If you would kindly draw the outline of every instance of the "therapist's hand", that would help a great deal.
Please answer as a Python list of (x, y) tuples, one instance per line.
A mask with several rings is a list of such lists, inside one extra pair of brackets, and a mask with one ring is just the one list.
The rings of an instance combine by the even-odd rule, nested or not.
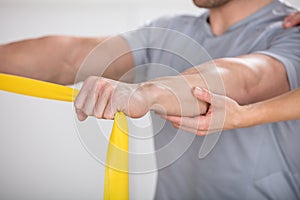
[(196, 87), (192, 90), (194, 95), (198, 100), (206, 102), (210, 104), (210, 106), (206, 114), (198, 116), (192, 117), (167, 116), (160, 116), (163, 118), (170, 121), (176, 129), (177, 128), (182, 129), (186, 131), (194, 133), (198, 135), (204, 135), (222, 130), (226, 130), (236, 128), (241, 126), (242, 119), (241, 118), (244, 111), (244, 107), (240, 106), (237, 102), (230, 98), (212, 93), (207, 90)]
[[(284, 19), (283, 24), (284, 28), (290, 28), (300, 24), (300, 11), (296, 11), (298, 12), (295, 12), (291, 14)], [(300, 31), (300, 28), (299, 29)]]
[(145, 95), (142, 90), (140, 90), (137, 84), (129, 84), (100, 77), (90, 76), (84, 83), (75, 101), (75, 106), (78, 119), (81, 121), (85, 120), (89, 116), (94, 116), (98, 118), (113, 119), (116, 112), (121, 111), (125, 113), (128, 116), (136, 118), (137, 117), (141, 117), (147, 113), (151, 107), (149, 102), (150, 98)]

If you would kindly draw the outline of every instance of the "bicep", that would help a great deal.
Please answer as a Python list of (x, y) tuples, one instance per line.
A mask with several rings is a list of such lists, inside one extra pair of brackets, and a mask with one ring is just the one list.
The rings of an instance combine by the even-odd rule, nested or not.
[(239, 79), (243, 82), (244, 98), (240, 99), (240, 103), (244, 104), (256, 102), (268, 99), (279, 95), (283, 93), (288, 91), (290, 87), (289, 84), (285, 67), (283, 63), (276, 59), (270, 56), (262, 54), (250, 54), (248, 55), (243, 55), (236, 58), (241, 60), (238, 64), (240, 68), (240, 75)]
[(211, 79), (221, 77), (226, 94), (228, 96), (236, 100), (240, 104), (247, 104), (257, 102), (277, 96), (289, 90), (289, 85), (284, 65), (279, 61), (274, 58), (267, 55), (259, 54), (249, 54), (236, 57), (228, 58), (223, 58), (217, 59), (211, 62), (200, 65), (183, 72), (184, 75), (200, 73), (203, 77), (210, 77)]

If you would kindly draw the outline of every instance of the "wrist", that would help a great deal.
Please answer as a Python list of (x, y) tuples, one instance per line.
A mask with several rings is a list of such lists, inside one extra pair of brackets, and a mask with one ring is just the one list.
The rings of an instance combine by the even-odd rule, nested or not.
[(171, 92), (166, 88), (166, 86), (156, 82), (144, 82), (138, 84), (138, 90), (145, 99), (148, 105), (149, 109), (154, 111), (156, 112), (163, 113), (165, 109), (163, 107), (164, 102), (161, 102), (168, 98), (166, 97), (168, 96), (167, 94)]
[(260, 111), (262, 110), (257, 110), (255, 104), (248, 104), (250, 105), (241, 106), (242, 109), (240, 110), (242, 111), (240, 115), (241, 116), (240, 121), (240, 127), (248, 127), (253, 126), (259, 124), (259, 122), (261, 118), (261, 114)]
[(155, 104), (157, 103), (158, 99), (158, 91), (159, 91), (156, 83), (148, 82), (138, 83), (138, 90), (141, 94), (147, 101), (149, 106), (151, 107)]

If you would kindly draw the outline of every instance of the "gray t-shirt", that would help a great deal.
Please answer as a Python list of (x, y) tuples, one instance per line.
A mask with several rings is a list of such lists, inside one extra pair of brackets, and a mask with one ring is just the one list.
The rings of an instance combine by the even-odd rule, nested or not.
[[(174, 129), (171, 124), (152, 114), (155, 135), (154, 139), (157, 152), (158, 180), (155, 199), (162, 199), (267, 199), (300, 199), (300, 120), (262, 125), (253, 127), (228, 131), (223, 131), (217, 143), (210, 153), (203, 160), (198, 157), (199, 149), (205, 137), (197, 136), (190, 133)], [(213, 59), (225, 57), (233, 57), (245, 54), (256, 53), (265, 54), (277, 59), (284, 64), (291, 88), (294, 89), (300, 86), (300, 34), (297, 28), (285, 30), (282, 27), (282, 19), (294, 9), (276, 0), (254, 14), (232, 26), (227, 32), (220, 36), (214, 36), (211, 32), (208, 20), (209, 13), (207, 12), (199, 16), (177, 16), (160, 18), (139, 29), (123, 35), (132, 49), (137, 70), (137, 81), (142, 81), (141, 76), (147, 80), (162, 76), (175, 75), (193, 66), (209, 60), (209, 55)], [(174, 33), (169, 34), (168, 30), (172, 30), (186, 39), (180, 39)], [(196, 43), (203, 47), (202, 52), (196, 47)], [(188, 45), (185, 40), (192, 41)]]

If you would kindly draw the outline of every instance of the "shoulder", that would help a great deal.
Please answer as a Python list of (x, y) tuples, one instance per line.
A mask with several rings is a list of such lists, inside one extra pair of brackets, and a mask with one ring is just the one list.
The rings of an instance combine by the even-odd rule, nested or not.
[(274, 15), (278, 15), (285, 16), (291, 13), (296, 11), (298, 9), (294, 7), (293, 6), (286, 2), (281, 1), (277, 1), (274, 5), (274, 7), (272, 13)]
[(276, 2), (271, 5), (271, 9), (266, 11), (268, 12), (263, 16), (262, 16), (261, 20), (264, 21), (272, 23), (280, 22), (288, 15), (296, 11), (297, 9), (288, 4), (284, 2), (278, 1), (274, 1)]
[(264, 37), (270, 39), (268, 40), (273, 39), (274, 35), (280, 35), (285, 34), (283, 35), (295, 33), (299, 34), (298, 33), (297, 28), (288, 29), (284, 29), (282, 25), (283, 21), (284, 18), (291, 13), (293, 13), (296, 9), (289, 5), (283, 2), (277, 0), (269, 6), (254, 15), (251, 19), (248, 24), (247, 29), (251, 29), (256, 30), (261, 33)]

